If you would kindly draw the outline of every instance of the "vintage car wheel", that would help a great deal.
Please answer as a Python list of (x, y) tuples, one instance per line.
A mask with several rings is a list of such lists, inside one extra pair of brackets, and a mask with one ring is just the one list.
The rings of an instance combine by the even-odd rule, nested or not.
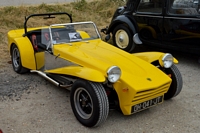
[(70, 97), (71, 106), (74, 114), (78, 121), (85, 126), (90, 127), (97, 126), (106, 120), (107, 116), (108, 116), (109, 108), (108, 98), (104, 89), (102, 85), (98, 83), (91, 82), (83, 80), (78, 80), (74, 82), (74, 83), (71, 90)]
[(114, 29), (113, 34), (113, 42), (115, 46), (125, 51), (130, 52), (134, 49), (135, 45), (135, 43), (133, 41), (133, 36), (129, 29), (125, 26), (123, 25), (119, 25)]
[(167, 75), (171, 75), (172, 81), (171, 85), (168, 91), (164, 96), (164, 98), (165, 100), (170, 99), (176, 96), (181, 92), (183, 84), (182, 77), (180, 72), (176, 66), (174, 65), (172, 65), (172, 67), (165, 70), (165, 72)]
[(21, 59), (20, 54), (18, 47), (14, 44), (12, 47), (11, 56), (12, 64), (14, 71), (20, 74), (25, 73), (29, 70), (25, 68), (24, 68), (21, 63)]

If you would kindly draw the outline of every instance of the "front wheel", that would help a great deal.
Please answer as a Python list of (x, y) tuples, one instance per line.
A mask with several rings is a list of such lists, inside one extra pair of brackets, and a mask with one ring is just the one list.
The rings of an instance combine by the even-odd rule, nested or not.
[(103, 87), (100, 83), (96, 83), (88, 81), (82, 80), (78, 80), (74, 82), (74, 83), (71, 90), (70, 97), (71, 106), (74, 114), (78, 121), (85, 126), (90, 127), (98, 126), (99, 125), (106, 120), (109, 110), (109, 105), (107, 96), (105, 91)]
[(171, 65), (173, 66), (165, 70), (165, 72), (166, 74), (171, 76), (172, 80), (171, 86), (170, 87), (168, 91), (164, 96), (164, 99), (167, 100), (172, 98), (176, 96), (181, 92), (183, 84), (182, 77), (180, 72), (176, 66), (175, 65)]
[(114, 29), (113, 34), (113, 42), (115, 46), (123, 50), (128, 52), (132, 52), (132, 51), (135, 47), (135, 43), (133, 41), (133, 35), (129, 29), (125, 26), (121, 24), (122, 25), (119, 25)]
[(28, 69), (27, 69), (22, 66), (20, 53), (18, 47), (14, 44), (11, 49), (11, 58), (12, 64), (14, 71), (20, 74), (28, 72)]

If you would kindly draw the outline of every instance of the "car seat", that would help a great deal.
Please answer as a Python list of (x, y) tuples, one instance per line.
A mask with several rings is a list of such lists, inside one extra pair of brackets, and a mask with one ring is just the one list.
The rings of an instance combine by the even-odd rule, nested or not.
[(31, 41), (35, 52), (36, 51), (37, 53), (38, 49), (38, 43), (37, 38), (35, 34), (32, 34), (31, 37)]

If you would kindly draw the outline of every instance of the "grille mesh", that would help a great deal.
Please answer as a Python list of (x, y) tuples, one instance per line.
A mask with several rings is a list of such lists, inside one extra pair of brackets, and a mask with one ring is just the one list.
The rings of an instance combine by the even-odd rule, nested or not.
[(170, 87), (170, 83), (166, 83), (166, 84), (160, 86), (156, 88), (149, 89), (144, 91), (141, 91), (137, 92), (132, 101), (133, 102), (139, 101), (139, 100), (150, 97), (150, 96), (159, 95), (159, 94), (162, 95), (167, 92), (169, 87)]

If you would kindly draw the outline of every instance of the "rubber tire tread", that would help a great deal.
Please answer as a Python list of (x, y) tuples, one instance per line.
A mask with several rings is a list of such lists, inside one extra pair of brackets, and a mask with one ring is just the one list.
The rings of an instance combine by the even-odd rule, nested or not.
[(177, 67), (173, 64), (170, 69), (169, 67), (167, 71), (166, 69), (167, 74), (172, 74), (172, 82), (170, 87), (167, 93), (165, 94), (164, 99), (167, 100), (172, 98), (178, 95), (181, 91), (183, 86), (183, 82), (181, 74)]
[[(82, 79), (77, 79), (79, 80), (75, 81), (72, 87), (70, 95), (70, 100), (73, 112), (79, 122), (85, 126), (90, 127), (94, 127), (98, 126), (106, 120), (109, 112), (109, 104), (107, 95), (103, 86), (99, 83), (87, 81)], [(87, 121), (88, 122), (84, 123), (84, 120), (80, 120), (78, 119), (83, 119), (77, 112), (75, 108), (73, 98), (74, 100), (74, 93), (76, 88), (74, 87), (82, 87), (86, 89), (90, 95), (90, 96), (92, 95), (96, 97), (99, 105), (99, 114), (98, 119), (99, 120), (95, 119), (95, 122), (91, 122)], [(93, 90), (92, 92), (87, 89), (86, 87), (91, 87), (89, 88)]]
[(93, 88), (96, 93), (99, 100), (99, 104), (101, 108), (100, 109), (100, 114), (98, 122), (96, 123), (94, 127), (95, 127), (106, 121), (107, 117), (108, 117), (109, 109), (109, 104), (107, 95), (104, 88), (101, 84), (92, 82), (89, 82)]
[[(20, 74), (26, 73), (30, 70), (22, 66), (21, 61), (21, 55), (20, 57), (20, 61), (19, 68), (16, 70), (15, 70), (13, 62), (13, 57), (12, 56), (14, 47), (15, 48), (17, 48), (18, 50), (19, 52), (19, 50), (17, 46), (15, 45), (17, 44), (13, 44), (11, 48), (12, 52), (11, 50), (11, 58), (13, 69), (14, 71)], [(20, 56), (20, 51), (19, 54)]]

